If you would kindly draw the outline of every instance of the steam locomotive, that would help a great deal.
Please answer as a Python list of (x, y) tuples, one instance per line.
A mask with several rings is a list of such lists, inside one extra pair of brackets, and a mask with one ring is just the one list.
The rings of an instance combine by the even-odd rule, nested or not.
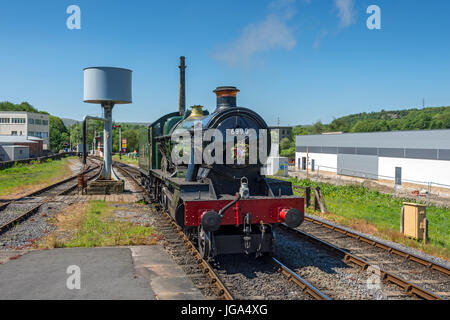
[[(180, 81), (179, 110), (162, 116), (148, 127), (148, 133), (139, 138), (140, 152), (139, 163), (142, 184), (151, 192), (155, 201), (160, 203), (190, 238), (196, 241), (199, 251), (205, 258), (223, 254), (243, 253), (261, 255), (265, 253), (273, 253), (275, 249), (274, 226), (281, 223), (297, 228), (304, 220), (304, 199), (294, 195), (290, 182), (267, 178), (261, 171), (264, 165), (263, 157), (255, 157), (255, 152), (259, 155), (261, 150), (270, 151), (271, 141), (269, 129), (265, 121), (253, 110), (236, 105), (237, 88), (232, 86), (218, 87), (213, 91), (216, 95), (217, 103), (215, 110), (210, 113), (201, 106), (194, 106), (189, 110), (185, 110), (185, 57), (180, 57)], [(217, 161), (205, 161), (203, 156), (208, 148), (205, 141), (198, 142), (195, 138), (204, 138), (210, 132), (210, 142), (217, 148), (210, 148), (209, 156)]]

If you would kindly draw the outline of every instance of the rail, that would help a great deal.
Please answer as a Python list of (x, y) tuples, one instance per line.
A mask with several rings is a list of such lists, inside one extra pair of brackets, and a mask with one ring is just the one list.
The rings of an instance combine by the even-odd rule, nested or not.
[[(40, 207), (46, 203), (50, 202), (54, 197), (66, 194), (72, 191), (77, 188), (77, 184), (74, 184), (52, 196), (48, 197), (42, 201), (38, 203), (30, 209), (16, 217), (0, 225), (0, 234), (2, 234), (10, 229), (15, 225), (20, 222), (25, 220), (37, 212)], [(29, 196), (37, 195), (54, 188), (64, 183), (66, 183), (77, 178), (78, 174), (70, 177), (56, 183), (52, 185), (39, 190), (32, 193)], [(17, 201), (26, 198), (22, 196), (22, 198), (4, 203), (0, 208), (0, 212), (8, 207), (8, 206)], [(84, 171), (84, 173), (88, 173), (102, 166), (98, 165)], [(92, 175), (94, 176), (89, 177), (89, 180), (93, 179), (97, 175)]]
[(418, 256), (401, 250), (388, 245), (379, 241), (372, 239), (360, 234), (314, 218), (310, 216), (305, 216), (305, 221), (307, 221), (315, 224), (338, 232), (349, 237), (359, 240), (375, 247), (383, 249), (387, 251), (388, 253), (397, 255), (409, 260), (420, 264), (429, 268), (437, 271), (442, 273), (446, 275), (450, 275), (450, 269), (438, 263), (422, 258)]
[(272, 257), (271, 261), (279, 270), (282, 274), (286, 276), (289, 280), (293, 282), (300, 287), (303, 291), (307, 293), (311, 296), (316, 300), (331, 300), (331, 298), (326, 295), (316, 288), (311, 284), (301, 277), (278, 260), (276, 258)]
[[(164, 216), (170, 224), (175, 232), (179, 236), (190, 253), (195, 257), (198, 264), (202, 266), (204, 273), (208, 275), (211, 279), (211, 283), (217, 287), (218, 295), (222, 297), (226, 300), (234, 300), (234, 297), (221, 280), (217, 274), (211, 266), (206, 260), (201, 257), (201, 255), (195, 246), (188, 238), (184, 233), (180, 227), (171, 219), (168, 213), (164, 210), (161, 210)], [(146, 201), (151, 203), (151, 198), (149, 192), (144, 188), (141, 185), (137, 179), (124, 168), (131, 168), (131, 170), (137, 170), (131, 167), (126, 164), (113, 161), (113, 163), (118, 170), (123, 174), (131, 179), (137, 187), (139, 187), (146, 196)]]

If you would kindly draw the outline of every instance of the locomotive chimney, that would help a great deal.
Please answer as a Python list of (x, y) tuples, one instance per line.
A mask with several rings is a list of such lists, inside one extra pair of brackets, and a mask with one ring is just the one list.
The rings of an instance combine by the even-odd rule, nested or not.
[(186, 101), (185, 96), (185, 68), (186, 70), (185, 61), (185, 57), (181, 55), (180, 60), (180, 67), (179, 65), (180, 73), (180, 78), (179, 97), (179, 112), (181, 116), (183, 116), (185, 112)]
[(236, 96), (239, 91), (236, 87), (230, 86), (221, 86), (223, 87), (218, 87), (213, 91), (216, 95), (217, 99), (217, 104), (215, 112), (225, 109), (225, 108), (236, 107)]

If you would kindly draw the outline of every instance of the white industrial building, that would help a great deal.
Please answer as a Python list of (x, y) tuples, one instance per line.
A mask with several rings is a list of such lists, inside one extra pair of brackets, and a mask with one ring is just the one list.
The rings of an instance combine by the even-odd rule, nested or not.
[(298, 169), (313, 172), (317, 171), (378, 180), (391, 180), (400, 185), (402, 181), (420, 184), (425, 184), (429, 182), (450, 186), (450, 130), (423, 130), (419, 131), (402, 131), (363, 133), (331, 134), (296, 136), (296, 165)]
[(49, 115), (45, 114), (20, 111), (0, 111), (0, 135), (23, 136), (37, 137), (43, 139), (43, 149), (50, 149), (49, 140)]
[(0, 161), (12, 161), (26, 159), (30, 158), (29, 153), (29, 148), (28, 146), (16, 145), (0, 145)]

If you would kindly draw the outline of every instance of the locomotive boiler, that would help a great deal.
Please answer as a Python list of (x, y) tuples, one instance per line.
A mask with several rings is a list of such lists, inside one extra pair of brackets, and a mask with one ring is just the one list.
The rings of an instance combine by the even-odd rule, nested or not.
[(269, 129), (265, 121), (252, 109), (236, 106), (238, 88), (231, 86), (217, 87), (214, 91), (217, 101), (214, 110), (210, 112), (198, 105), (185, 110), (185, 59), (181, 56), (179, 106), (178, 111), (164, 115), (149, 126), (146, 135), (140, 137), (140, 153), (139, 162), (142, 183), (153, 195), (154, 201), (158, 202), (166, 209), (177, 224), (197, 243), (200, 252), (205, 258), (223, 254), (243, 253), (260, 255), (275, 252), (275, 241), (273, 227), (281, 223), (297, 228), (304, 220), (304, 199), (294, 195), (290, 182), (267, 178), (262, 171), (265, 159), (271, 148), (271, 139)]

